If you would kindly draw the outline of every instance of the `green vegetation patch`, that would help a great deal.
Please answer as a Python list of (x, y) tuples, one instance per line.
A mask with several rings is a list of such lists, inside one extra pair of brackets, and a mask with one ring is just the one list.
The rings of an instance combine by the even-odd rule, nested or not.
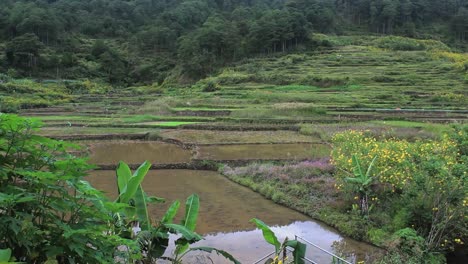
[(160, 127), (175, 127), (183, 125), (192, 124), (197, 124), (201, 122), (192, 122), (174, 121), (165, 121), (167, 122), (162, 121), (160, 122), (152, 122), (142, 123), (140, 124), (150, 125), (154, 125)]
[(433, 133), (440, 136), (451, 131), (451, 127), (447, 125), (441, 124), (437, 124), (424, 122), (404, 121), (393, 121), (389, 120), (391, 121), (374, 121), (371, 123), (381, 124), (387, 126), (393, 127), (410, 128), (422, 129), (422, 130)]

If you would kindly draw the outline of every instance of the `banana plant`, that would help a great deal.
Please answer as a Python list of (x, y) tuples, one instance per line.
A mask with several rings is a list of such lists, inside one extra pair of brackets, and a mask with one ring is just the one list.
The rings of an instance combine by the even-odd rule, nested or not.
[[(175, 261), (173, 259), (166, 257), (162, 257), (168, 247), (169, 241), (169, 234), (172, 233), (181, 235), (180, 240), (184, 239), (185, 241), (194, 242), (201, 240), (202, 237), (184, 226), (178, 224), (174, 224), (173, 221), (180, 207), (180, 201), (175, 201), (170, 206), (156, 227), (149, 231), (144, 230), (137, 235), (141, 246), (146, 253), (147, 258), (150, 262), (159, 258), (167, 259), (173, 262)], [(188, 200), (192, 200), (195, 199), (193, 194)]]
[(170, 261), (174, 264), (181, 264), (184, 257), (190, 252), (197, 251), (201, 251), (210, 253), (214, 252), (222, 256), (236, 264), (241, 264), (231, 255), (225, 251), (210, 247), (196, 247), (190, 248), (190, 244), (197, 242), (203, 238), (195, 232), (198, 216), (200, 204), (198, 195), (194, 194), (187, 198), (185, 205), (185, 215), (180, 224), (176, 224), (172, 223), (175, 216), (181, 204), (177, 201), (173, 203), (164, 216), (159, 227), (159, 232), (163, 233), (167, 230), (172, 233), (176, 233), (182, 235), (180, 238), (175, 241), (176, 247), (174, 252), (175, 256), (173, 258), (169, 257), (162, 257), (165, 259)]
[(285, 263), (287, 257), (286, 255), (288, 247), (293, 249), (293, 264), (305, 264), (304, 260), (306, 251), (306, 244), (302, 243), (297, 240), (290, 240), (286, 237), (283, 243), (280, 243), (275, 234), (270, 228), (269, 226), (259, 219), (254, 218), (249, 221), (253, 223), (262, 231), (265, 241), (275, 247), (275, 257), (267, 260), (264, 264), (280, 264)]
[(370, 175), (374, 164), (377, 158), (377, 156), (374, 157), (367, 169), (366, 174), (364, 171), (357, 156), (353, 154), (352, 159), (353, 167), (353, 171), (354, 177), (346, 177), (345, 180), (348, 183), (354, 185), (358, 192), (359, 206), (362, 215), (368, 215), (371, 208), (369, 208), (368, 198), (370, 191), (370, 187), (372, 183), (374, 178)]
[[(188, 197), (185, 204), (185, 215), (180, 224), (173, 223), (175, 217), (180, 207), (180, 201), (173, 202), (159, 222), (152, 226), (147, 207), (149, 202), (160, 202), (165, 200), (157, 197), (149, 197), (143, 190), (141, 183), (152, 165), (145, 160), (133, 174), (126, 163), (120, 162), (116, 170), (118, 190), (119, 195), (115, 202), (129, 205), (123, 208), (123, 218), (118, 214), (118, 218), (125, 223), (139, 224), (141, 231), (133, 233), (139, 243), (143, 258), (142, 263), (153, 263), (158, 259), (164, 259), (169, 260), (173, 263), (181, 263), (183, 257), (189, 252), (194, 251), (215, 252), (222, 255), (236, 264), (241, 264), (228, 253), (224, 251), (209, 247), (203, 247), (189, 248), (189, 245), (203, 239), (204, 238), (195, 232), (198, 216), (200, 204), (198, 195), (194, 194)], [(176, 241), (175, 258), (163, 257), (168, 246), (170, 233), (182, 235)]]
[(119, 195), (116, 200), (117, 203), (129, 204), (129, 206), (124, 209), (124, 213), (128, 220), (132, 221), (136, 225), (137, 225), (143, 230), (151, 230), (151, 223), (148, 212), (148, 203), (159, 202), (164, 202), (164, 199), (157, 197), (147, 195), (142, 188), (141, 183), (152, 165), (147, 161), (140, 165), (138, 169), (133, 174), (127, 164), (121, 161), (118, 165), (116, 171), (118, 190)]

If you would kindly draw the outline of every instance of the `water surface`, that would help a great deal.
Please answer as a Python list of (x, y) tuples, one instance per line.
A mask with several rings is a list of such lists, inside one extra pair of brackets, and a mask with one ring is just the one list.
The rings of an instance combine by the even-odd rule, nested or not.
[[(247, 188), (241, 186), (232, 182), (215, 172), (209, 171), (177, 170), (154, 170), (149, 172), (143, 183), (144, 190), (149, 194), (166, 198), (168, 202), (164, 204), (152, 205), (150, 211), (151, 219), (160, 219), (172, 201), (179, 199), (182, 204), (179, 214), (178, 222), (184, 211), (184, 200), (194, 192), (200, 196), (201, 207), (196, 231), (205, 236), (205, 240), (198, 242), (193, 246), (211, 246), (228, 251), (243, 263), (251, 263), (274, 250), (272, 246), (263, 241), (261, 233), (249, 220), (254, 217), (261, 219), (270, 226), (275, 226), (274, 230), (278, 233), (278, 237), (281, 241), (287, 236), (292, 239), (295, 235), (299, 235), (330, 251), (351, 252), (360, 259), (364, 259), (377, 249), (366, 244), (342, 236), (333, 229), (291, 209), (278, 205)], [(95, 171), (88, 179), (98, 189), (105, 190), (110, 197), (117, 196), (115, 175), (114, 171)], [(330, 263), (330, 257), (317, 251), (312, 251), (309, 247), (308, 254), (320, 263)], [(195, 254), (187, 256), (186, 263), (203, 263), (203, 254)], [(228, 263), (221, 257), (210, 255), (215, 263)], [(170, 254), (173, 246), (165, 253)]]
[(140, 164), (147, 160), (154, 164), (178, 163), (189, 162), (191, 157), (191, 152), (177, 145), (162, 142), (138, 141), (121, 140), (119, 141), (106, 141), (90, 142), (87, 144), (90, 148), (90, 163), (98, 164), (101, 165), (116, 164), (120, 161), (123, 161), (129, 164)]
[(288, 159), (292, 160), (315, 159), (329, 156), (330, 149), (327, 145), (321, 144), (297, 143), (288, 143), (284, 144), (250, 144), (228, 145), (204, 145), (198, 147), (198, 152), (197, 159), (222, 160), (234, 160), (257, 159)]

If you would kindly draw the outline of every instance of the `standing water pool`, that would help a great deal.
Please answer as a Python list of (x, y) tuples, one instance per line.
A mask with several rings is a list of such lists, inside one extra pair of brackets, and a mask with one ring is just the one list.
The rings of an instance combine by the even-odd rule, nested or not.
[[(276, 204), (251, 190), (230, 181), (218, 173), (213, 171), (177, 170), (153, 170), (148, 172), (143, 184), (143, 188), (147, 194), (165, 198), (167, 203), (162, 204), (150, 205), (150, 215), (153, 220), (160, 219), (171, 203), (175, 200), (180, 200), (182, 204), (189, 195), (195, 193), (200, 196), (200, 211), (196, 231), (206, 238), (192, 246), (211, 246), (228, 251), (242, 263), (251, 263), (273, 251), (274, 247), (264, 242), (261, 231), (255, 229), (254, 224), (248, 221), (252, 218), (256, 217), (272, 227), (281, 242), (286, 237), (292, 239), (298, 235), (322, 247), (339, 255), (346, 255), (349, 260), (365, 260), (380, 252), (378, 248), (342, 236), (335, 230), (298, 212)], [(115, 171), (93, 171), (88, 179), (95, 187), (106, 192), (111, 199), (117, 196)], [(331, 263), (332, 259), (328, 255), (308, 247), (308, 257), (319, 263)], [(187, 256), (186, 263), (200, 263), (203, 254), (199, 253)], [(220, 257), (211, 255), (210, 258), (216, 263), (231, 263)], [(171, 255), (172, 248), (167, 249), (166, 254)], [(180, 208), (179, 217), (183, 214), (184, 209)]]

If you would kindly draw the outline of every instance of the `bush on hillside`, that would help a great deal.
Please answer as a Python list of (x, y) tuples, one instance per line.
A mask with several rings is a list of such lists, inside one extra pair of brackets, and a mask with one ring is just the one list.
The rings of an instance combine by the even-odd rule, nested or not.
[(377, 46), (377, 47), (391, 50), (400, 51), (407, 51), (428, 50), (442, 50), (446, 51), (449, 50), (448, 46), (441, 42), (436, 40), (420, 40), (411, 38), (396, 36), (388, 36), (382, 37), (377, 39), (373, 41), (373, 45)]

